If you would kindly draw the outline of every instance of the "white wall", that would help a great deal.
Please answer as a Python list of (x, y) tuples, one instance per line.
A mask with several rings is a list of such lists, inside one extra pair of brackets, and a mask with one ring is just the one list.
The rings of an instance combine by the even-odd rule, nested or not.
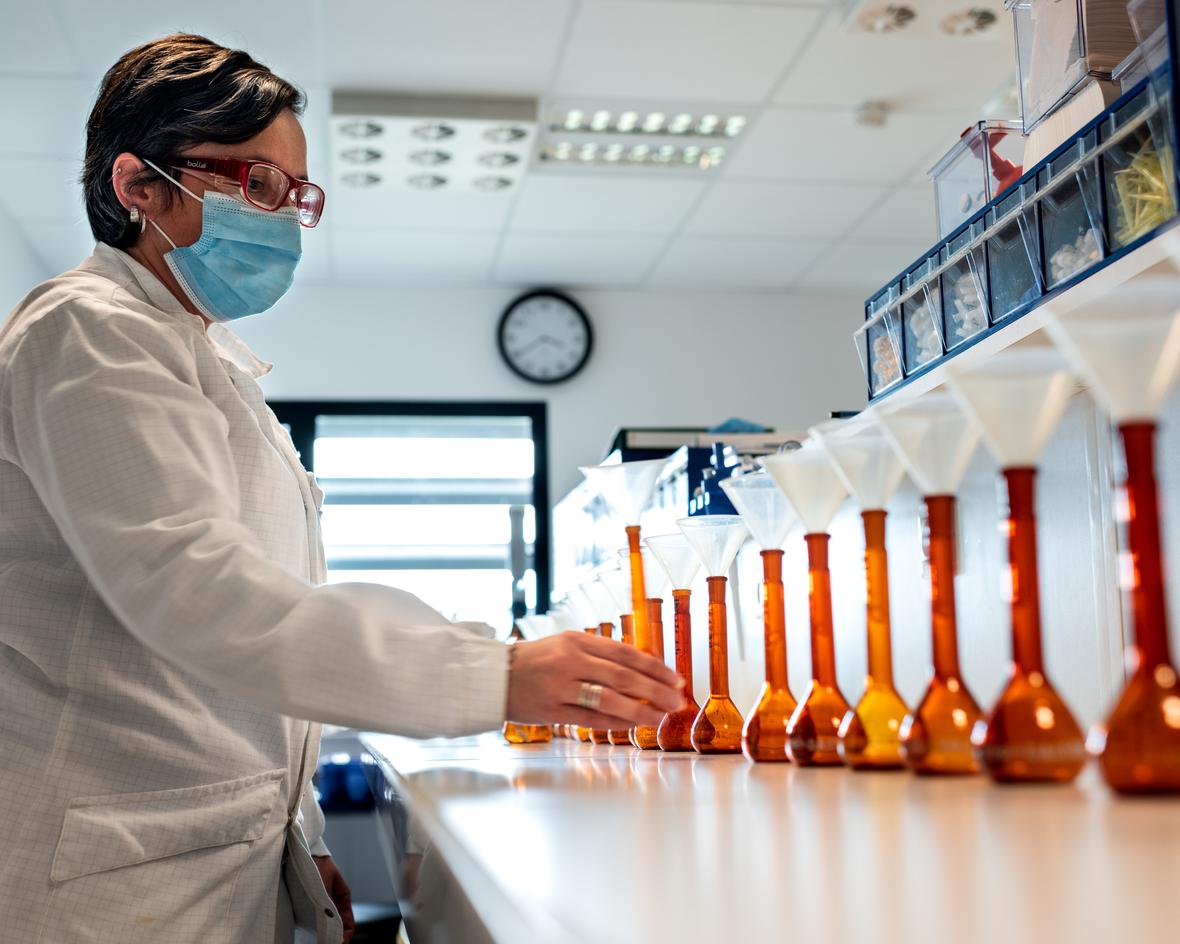
[(552, 389), (519, 380), (501, 361), (495, 344), (499, 314), (518, 292), (498, 289), (424, 290), (311, 284), (298, 287), (271, 312), (239, 323), (238, 331), (260, 356), (277, 363), (264, 385), (270, 399), (394, 399), (545, 400), (549, 403), (551, 492), (555, 500), (581, 479), (575, 467), (601, 459), (614, 429), (621, 425), (711, 425), (736, 415), (785, 429), (802, 429), (837, 409), (857, 409), (864, 404), (863, 379), (850, 335), (862, 319), (861, 301), (855, 297), (795, 296), (778, 293), (679, 293), (607, 291), (572, 291), (588, 312), (596, 331), (594, 356), (581, 376)]
[(1, 205), (0, 207), (0, 321), (4, 320), (15, 305), (37, 284), (50, 276), (49, 270), (32, 251), (24, 237), (23, 230), (19, 229)]

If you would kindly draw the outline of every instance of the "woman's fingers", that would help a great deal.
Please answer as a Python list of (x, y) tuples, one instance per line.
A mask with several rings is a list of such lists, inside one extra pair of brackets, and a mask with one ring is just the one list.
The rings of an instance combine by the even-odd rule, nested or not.
[(637, 701), (646, 701), (665, 712), (675, 711), (684, 705), (685, 697), (682, 688), (661, 683), (648, 676), (623, 665), (591, 656), (584, 666), (584, 680), (602, 685), (606, 688)]
[(677, 674), (662, 661), (634, 647), (609, 639), (584, 634), (582, 638), (587, 651), (598, 658), (621, 664), (660, 683), (671, 686), (683, 686), (683, 682)]

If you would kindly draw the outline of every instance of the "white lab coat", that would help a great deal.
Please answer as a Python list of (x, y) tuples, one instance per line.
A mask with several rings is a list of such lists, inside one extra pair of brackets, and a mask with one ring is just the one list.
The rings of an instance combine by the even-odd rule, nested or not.
[(500, 724), (506, 699), (507, 647), (448, 622), (412, 595), (373, 585), (325, 585), (316, 487), (302, 470), (289, 438), (264, 403), (256, 378), (268, 369), (221, 325), (206, 331), (144, 267), (102, 243), (83, 265), (36, 288), (0, 329), (0, 940), (32, 944), (167, 942), (250, 944), (291, 937), (298, 923), (322, 942), (338, 942), (340, 927), (308, 852), (322, 852), (322, 818), (308, 787), (318, 753), (319, 726), (303, 719), (423, 736), (471, 734)]

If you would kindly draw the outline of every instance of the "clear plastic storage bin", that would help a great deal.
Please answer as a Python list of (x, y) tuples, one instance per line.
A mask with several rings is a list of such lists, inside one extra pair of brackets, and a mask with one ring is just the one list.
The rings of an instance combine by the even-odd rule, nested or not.
[[(947, 349), (951, 350), (988, 328), (988, 307), (986, 297), (987, 275), (986, 253), (981, 243), (950, 265), (941, 274), (941, 285), (943, 332)], [(947, 262), (980, 236), (984, 228), (984, 220), (979, 220), (964, 228), (942, 247), (940, 258), (942, 262)]]
[(1116, 68), (1135, 48), (1136, 40), (1126, 5), (1122, 0), (1006, 0), (1006, 7), (1013, 13), (1024, 131), (1028, 132), (1075, 91), (1088, 75), (1109, 79)]
[(1118, 249), (1135, 241), (1176, 215), (1176, 198), (1169, 97), (1153, 95), (1150, 88), (1146, 88), (1105, 119), (1100, 128), (1099, 140), (1104, 142), (1123, 133), (1129, 124), (1137, 125), (1102, 155), (1106, 191), (1107, 233), (1111, 249)]
[(870, 301), (867, 310), (867, 321), (854, 333), (854, 341), (871, 396), (875, 396), (891, 387), (902, 379), (899, 330), (899, 311), (895, 303), (899, 296), (899, 286), (894, 282)]
[(941, 356), (944, 350), (942, 339), (940, 293), (938, 279), (929, 279), (930, 274), (938, 268), (938, 255), (934, 254), (909, 271), (902, 282), (903, 293), (917, 287), (916, 291), (902, 303), (903, 347), (903, 360), (904, 372), (909, 375), (931, 361)]
[(1036, 208), (1032, 198), (1036, 187), (1030, 181), (1020, 185), (987, 213), (988, 228), (1005, 221), (987, 240), (988, 275), (988, 297), (992, 322), (997, 323), (1043, 295), (1039, 244), (1036, 221)]
[(1104, 251), (1103, 224), (1101, 209), (1101, 192), (1097, 156), (1087, 160), (1086, 155), (1094, 152), (1098, 136), (1092, 131), (1040, 171), (1037, 176), (1047, 288), (1051, 289), (1102, 259)]
[(1020, 122), (991, 120), (979, 122), (965, 130), (959, 140), (928, 172), (934, 185), (937, 221), (939, 236), (948, 235), (1018, 179), (1023, 171), (1025, 141)]

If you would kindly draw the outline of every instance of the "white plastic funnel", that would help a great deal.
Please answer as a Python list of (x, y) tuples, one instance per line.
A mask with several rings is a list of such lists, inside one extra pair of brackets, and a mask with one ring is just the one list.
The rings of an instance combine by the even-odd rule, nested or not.
[(644, 543), (667, 576), (674, 590), (689, 590), (701, 566), (701, 561), (683, 533), (646, 537)]
[[(648, 599), (663, 599), (669, 588), (669, 581), (663, 568), (658, 563), (651, 551), (648, 547), (643, 546), (640, 551), (643, 560), (646, 595)], [(628, 566), (629, 558), (629, 549), (620, 549), (618, 555), (622, 566)]]
[(603, 584), (597, 579), (581, 584), (581, 589), (590, 602), (596, 617), (596, 624), (600, 624), (613, 621), (614, 615), (614, 600)]
[(631, 526), (640, 524), (640, 520), (654, 494), (657, 480), (668, 463), (665, 459), (657, 459), (584, 467), (579, 467), (591, 487), (599, 491), (618, 516), (622, 518), (625, 525)]
[(979, 431), (947, 392), (926, 393), (916, 400), (884, 405), (874, 412), (885, 435), (923, 494), (927, 496), (955, 495), (979, 441)]
[(905, 475), (904, 466), (885, 437), (867, 414), (860, 414), (857, 418), (849, 420), (834, 420), (812, 428), (809, 432), (818, 442), (828, 457), (837, 475), (862, 510), (883, 510)]
[(566, 602), (570, 604), (574, 617), (578, 620), (580, 629), (586, 629), (597, 626), (599, 622), (596, 609), (593, 602), (587, 593), (584, 587), (580, 585), (572, 589), (567, 595)]
[(764, 457), (759, 460), (790, 502), (807, 533), (826, 533), (833, 517), (848, 494), (844, 484), (835, 473), (827, 456), (814, 440), (808, 439), (800, 449)]
[(553, 622), (555, 631), (565, 631), (585, 628), (578, 625), (578, 621), (575, 617), (572, 609), (567, 602), (563, 600), (555, 605), (548, 614)]
[(1052, 348), (1005, 349), (973, 369), (956, 368), (953, 361), (947, 368), (947, 385), (964, 411), (977, 427), (986, 445), (1003, 468), (1034, 467), (1066, 408), (1075, 386), (1075, 378), (1063, 356)]
[(1094, 394), (1116, 423), (1154, 420), (1180, 371), (1180, 276), (1144, 276), (1120, 285), (1100, 298), (1058, 315), (1047, 305), (1047, 329), (1054, 342), (1075, 369), (1085, 377)]
[(732, 515), (702, 515), (678, 520), (677, 524), (697, 555), (709, 576), (726, 576), (739, 550), (749, 536), (749, 531), (740, 517)]
[(760, 548), (764, 550), (776, 550), (781, 548), (796, 518), (793, 508), (770, 476), (764, 472), (755, 472), (722, 480), (721, 486), (747, 526)]
[(630, 584), (630, 575), (629, 570), (618, 568), (604, 570), (598, 575), (598, 579), (608, 591), (615, 605), (614, 614), (631, 614), (633, 607)]

